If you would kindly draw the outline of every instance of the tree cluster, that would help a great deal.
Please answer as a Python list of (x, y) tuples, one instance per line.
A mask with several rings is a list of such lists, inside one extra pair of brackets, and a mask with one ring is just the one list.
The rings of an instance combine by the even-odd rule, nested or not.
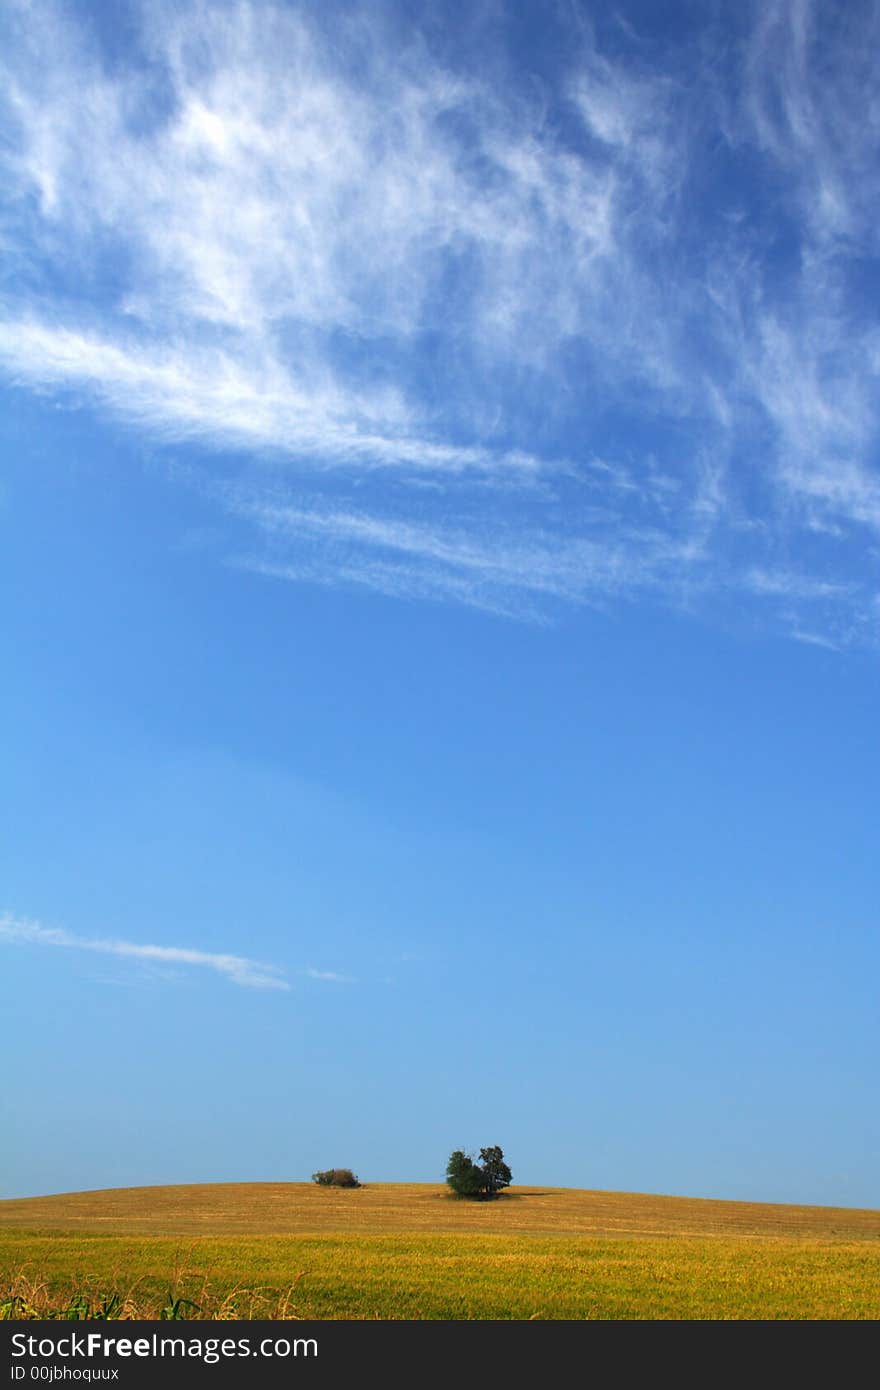
[(350, 1168), (335, 1168), (330, 1170), (318, 1171), (312, 1175), (312, 1180), (319, 1185), (349, 1188), (357, 1188), (361, 1186), (360, 1181)]
[(512, 1178), (511, 1170), (504, 1160), (502, 1149), (496, 1145), (480, 1149), (480, 1164), (476, 1163), (472, 1157), (461, 1150), (454, 1151), (449, 1158), (446, 1171), (446, 1179), (449, 1186), (456, 1195), (477, 1198), (493, 1198), (504, 1188), (510, 1185)]

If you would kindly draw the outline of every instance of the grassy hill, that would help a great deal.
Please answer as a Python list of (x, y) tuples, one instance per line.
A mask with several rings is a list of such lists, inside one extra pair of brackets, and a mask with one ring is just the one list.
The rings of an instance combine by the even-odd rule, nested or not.
[(788, 1206), (549, 1188), (517, 1188), (493, 1202), (460, 1202), (435, 1185), (371, 1184), (355, 1190), (327, 1189), (299, 1182), (132, 1188), (0, 1201), (0, 1299), (13, 1297), (13, 1316), (55, 1311), (72, 1297), (85, 1295), (92, 1304), (114, 1291), (131, 1312), (154, 1317), (170, 1289), (198, 1304), (201, 1315), (416, 1318), (880, 1318), (880, 1211)]

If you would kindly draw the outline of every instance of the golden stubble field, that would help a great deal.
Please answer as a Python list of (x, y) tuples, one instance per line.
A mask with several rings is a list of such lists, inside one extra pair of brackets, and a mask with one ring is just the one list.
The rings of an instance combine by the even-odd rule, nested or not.
[(12, 1317), (59, 1315), (73, 1300), (92, 1313), (115, 1294), (117, 1314), (154, 1318), (182, 1297), (181, 1311), (204, 1317), (519, 1319), (528, 1318), (880, 1318), (880, 1212), (841, 1208), (798, 1207), (553, 1188), (515, 1188), (494, 1202), (461, 1202), (434, 1184), (369, 1184), (357, 1190), (326, 1189), (302, 1182), (133, 1188), (0, 1201), (0, 1300)]

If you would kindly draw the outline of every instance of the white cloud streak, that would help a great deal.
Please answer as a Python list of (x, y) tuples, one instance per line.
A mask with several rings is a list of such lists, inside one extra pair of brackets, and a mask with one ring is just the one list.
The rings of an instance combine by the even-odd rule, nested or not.
[(880, 328), (868, 308), (877, 268), (880, 116), (870, 62), (880, 31), (877, 7), (829, 8), (772, 0), (757, 9), (747, 38), (707, 19), (698, 36), (665, 50), (622, 25), (614, 45), (575, 35), (552, 91), (434, 54), (419, 27), (382, 4), (335, 16), (332, 42), (320, 6), (157, 4), (136, 8), (132, 52), (108, 57), (96, 36), (61, 7), (10, 0), (4, 77), (6, 214), (0, 232), (11, 274), (0, 300), (0, 369), (14, 384), (90, 403), (167, 442), (197, 443), (212, 455), (206, 493), (218, 497), (238, 528), (228, 547), (239, 562), (268, 575), (458, 602), (516, 616), (540, 616), (548, 603), (609, 603), (649, 593), (666, 601), (767, 604), (794, 636), (815, 631), (833, 645), (876, 640)]
[(63, 929), (46, 927), (36, 922), (6, 914), (0, 915), (0, 943), (57, 947), (98, 953), (163, 965), (178, 965), (206, 968), (219, 974), (230, 982), (243, 987), (286, 991), (291, 987), (281, 976), (280, 968), (228, 953), (214, 953), (183, 947), (140, 944), (113, 939), (79, 937)]
[(255, 368), (220, 350), (148, 351), (59, 328), (26, 321), (0, 323), (0, 360), (11, 378), (24, 382), (80, 388), (107, 402), (116, 412), (175, 440), (198, 439), (226, 446), (253, 446), (299, 454), (325, 466), (402, 467), (454, 475), (466, 472), (507, 474), (524, 481), (548, 465), (520, 450), (501, 451), (471, 446), (453, 446), (391, 432), (387, 411), (381, 432), (369, 420), (378, 402), (362, 402), (330, 390), (303, 390), (279, 363), (269, 358)]
[(500, 525), (488, 537), (469, 530), (436, 529), (392, 516), (377, 516), (283, 505), (262, 499), (235, 502), (236, 512), (251, 519), (283, 553), (295, 539), (301, 568), (297, 573), (284, 561), (250, 558), (239, 563), (269, 577), (320, 579), (322, 554), (329, 544), (335, 556), (333, 575), (391, 594), (417, 593), (421, 598), (449, 598), (490, 611), (522, 616), (530, 600), (553, 599), (565, 602), (601, 603), (610, 595), (624, 596), (653, 589), (677, 570), (686, 569), (694, 583), (698, 541), (692, 537), (676, 539), (660, 529), (622, 530), (616, 544), (606, 535), (602, 542), (581, 538), (564, 538), (534, 531), (526, 536), (515, 530), (505, 536)]

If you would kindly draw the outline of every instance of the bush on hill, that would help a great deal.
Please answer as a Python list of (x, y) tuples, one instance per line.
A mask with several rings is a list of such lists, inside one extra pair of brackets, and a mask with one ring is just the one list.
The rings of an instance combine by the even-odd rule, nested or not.
[(330, 1170), (318, 1171), (312, 1175), (312, 1180), (319, 1185), (347, 1188), (357, 1188), (361, 1186), (358, 1178), (350, 1168), (335, 1168)]

